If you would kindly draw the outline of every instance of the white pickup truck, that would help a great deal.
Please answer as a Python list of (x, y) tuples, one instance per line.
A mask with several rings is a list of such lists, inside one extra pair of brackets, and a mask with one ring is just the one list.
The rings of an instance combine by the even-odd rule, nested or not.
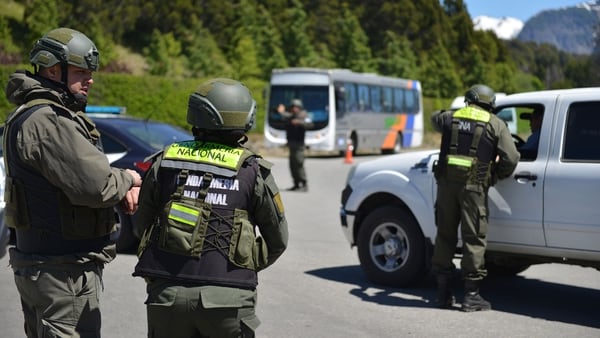
[[(486, 264), (490, 273), (517, 274), (533, 264), (555, 262), (600, 268), (600, 88), (582, 88), (513, 94), (498, 99), (496, 111), (514, 107), (523, 118), (535, 110), (544, 112), (538, 154), (523, 155), (512, 176), (497, 183), (489, 192), (489, 228)], [(437, 187), (431, 169), (438, 156), (437, 150), (404, 153), (357, 164), (350, 170), (345, 188), (342, 193), (340, 214), (342, 229), (351, 246), (357, 246), (360, 263), (368, 278), (375, 283), (396, 286), (406, 286), (419, 281), (428, 273), (436, 229), (434, 218), (434, 205)], [(515, 143), (524, 142), (515, 135)]]

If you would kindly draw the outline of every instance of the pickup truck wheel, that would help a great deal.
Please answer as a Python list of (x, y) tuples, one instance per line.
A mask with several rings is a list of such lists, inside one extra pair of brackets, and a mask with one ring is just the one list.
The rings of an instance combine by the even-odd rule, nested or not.
[(405, 287), (420, 281), (425, 276), (425, 260), (424, 239), (414, 218), (406, 211), (397, 207), (383, 207), (375, 210), (366, 217), (360, 227), (357, 241), (359, 261), (368, 279), (372, 282), (388, 286)]

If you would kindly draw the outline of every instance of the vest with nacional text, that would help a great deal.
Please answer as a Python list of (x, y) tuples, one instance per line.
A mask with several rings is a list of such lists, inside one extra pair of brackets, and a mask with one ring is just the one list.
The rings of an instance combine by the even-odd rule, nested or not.
[(173, 144), (164, 150), (161, 160), (157, 178), (160, 191), (161, 211), (157, 221), (150, 228), (146, 243), (135, 269), (134, 276), (154, 277), (193, 283), (199, 285), (214, 285), (252, 289), (257, 286), (257, 276), (252, 255), (256, 250), (254, 241), (256, 236), (248, 211), (259, 170), (257, 156), (248, 150), (240, 147), (235, 148), (212, 142), (198, 141), (186, 141)]

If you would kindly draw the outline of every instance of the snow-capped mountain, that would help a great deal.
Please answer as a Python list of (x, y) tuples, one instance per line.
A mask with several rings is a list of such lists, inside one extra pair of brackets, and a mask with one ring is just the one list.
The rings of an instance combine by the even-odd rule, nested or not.
[(600, 22), (599, 18), (600, 10), (600, 0), (582, 2), (575, 6), (544, 10), (527, 20), (517, 39), (521, 41), (535, 42), (539, 44), (544, 43), (550, 44), (563, 51), (575, 54), (588, 55), (592, 53), (595, 48), (597, 48), (595, 40), (597, 34), (596, 30)]
[(477, 30), (490, 30), (494, 31), (498, 38), (506, 40), (510, 40), (516, 38), (524, 26), (524, 22), (518, 19), (510, 17), (496, 18), (485, 16), (478, 16), (473, 18), (474, 28)]

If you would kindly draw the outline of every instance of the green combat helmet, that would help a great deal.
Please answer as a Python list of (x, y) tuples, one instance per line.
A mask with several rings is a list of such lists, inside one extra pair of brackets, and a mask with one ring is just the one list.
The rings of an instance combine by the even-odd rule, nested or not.
[(95, 45), (87, 36), (80, 32), (69, 28), (59, 28), (51, 31), (46, 34), (35, 43), (30, 53), (30, 62), (34, 65), (45, 67), (50, 67), (60, 62), (65, 65), (70, 64), (87, 70), (96, 71), (99, 66), (99, 53)]
[(293, 99), (290, 104), (290, 108), (291, 107), (295, 106), (301, 108), (299, 109), (303, 109), (303, 104), (301, 100), (299, 99)]
[(253, 125), (255, 121), (256, 109), (256, 103), (247, 87), (243, 84), (235, 80), (223, 78), (216, 78), (203, 83), (190, 95), (188, 103), (187, 122), (192, 125), (200, 129), (209, 130), (241, 130), (248, 131)]
[(495, 102), (496, 98), (495, 93), (491, 88), (485, 85), (480, 84), (476, 84), (469, 88), (465, 95), (465, 102), (471, 104), (475, 104), (485, 109), (492, 110), (495, 106)]

